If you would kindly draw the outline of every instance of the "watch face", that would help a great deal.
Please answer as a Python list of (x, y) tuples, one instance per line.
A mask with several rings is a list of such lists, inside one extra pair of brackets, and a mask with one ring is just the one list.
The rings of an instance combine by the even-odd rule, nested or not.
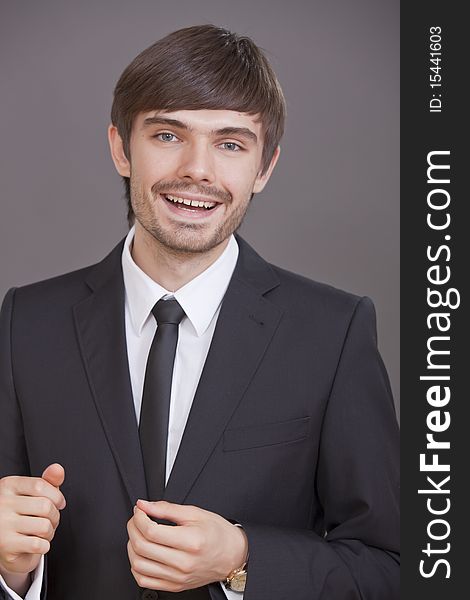
[(244, 570), (243, 572), (236, 574), (232, 579), (230, 583), (230, 589), (237, 592), (245, 592), (247, 574)]

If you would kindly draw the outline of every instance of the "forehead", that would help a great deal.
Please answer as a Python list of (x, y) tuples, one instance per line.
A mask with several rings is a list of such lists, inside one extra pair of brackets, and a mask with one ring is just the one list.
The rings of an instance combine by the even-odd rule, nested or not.
[(188, 110), (166, 111), (156, 110), (143, 112), (136, 117), (135, 124), (135, 131), (144, 128), (151, 119), (156, 117), (181, 123), (187, 129), (196, 133), (209, 134), (219, 130), (230, 129), (247, 129), (253, 132), (259, 141), (261, 141), (262, 135), (262, 124), (259, 115), (251, 115), (246, 113), (229, 110), (220, 110), (203, 109), (199, 110)]

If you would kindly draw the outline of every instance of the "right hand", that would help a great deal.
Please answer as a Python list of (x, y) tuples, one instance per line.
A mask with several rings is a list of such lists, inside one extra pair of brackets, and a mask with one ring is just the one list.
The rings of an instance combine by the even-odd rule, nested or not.
[(58, 487), (63, 484), (65, 476), (64, 468), (60, 464), (54, 463), (47, 467), (41, 477), (10, 476), (0, 479), (0, 574), (7, 579), (8, 575), (19, 574), (25, 575), (33, 571), (38, 565), (42, 556), (48, 552), (60, 519), (60, 511), (66, 506), (65, 498)]

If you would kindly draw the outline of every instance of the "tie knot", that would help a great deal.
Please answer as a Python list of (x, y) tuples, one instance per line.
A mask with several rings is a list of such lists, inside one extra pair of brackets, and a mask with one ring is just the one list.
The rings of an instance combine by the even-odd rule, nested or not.
[(155, 305), (152, 310), (152, 312), (156, 320), (158, 325), (165, 324), (173, 324), (178, 325), (186, 314), (176, 299), (173, 298), (168, 300), (160, 299)]

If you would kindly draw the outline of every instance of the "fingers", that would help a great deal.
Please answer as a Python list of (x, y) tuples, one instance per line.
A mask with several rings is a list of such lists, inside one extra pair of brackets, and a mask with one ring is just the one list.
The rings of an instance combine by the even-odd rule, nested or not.
[(183, 525), (196, 520), (201, 517), (201, 512), (207, 512), (197, 507), (186, 505), (174, 504), (166, 501), (150, 502), (138, 499), (137, 506), (143, 511), (150, 516), (171, 521), (179, 525)]
[[(128, 523), (127, 527), (129, 536), (128, 547), (128, 553), (132, 573), (139, 586), (167, 591), (176, 592), (192, 587), (189, 579), (193, 576), (185, 572), (180, 566), (184, 566), (187, 558), (182, 551), (147, 540), (135, 524), (135, 515)], [(149, 519), (140, 509), (136, 509), (135, 513), (141, 513), (141, 517), (157, 528), (166, 526), (159, 525)], [(175, 529), (173, 526), (168, 528)]]
[(201, 586), (198, 576), (194, 574), (194, 570), (191, 564), (184, 557), (175, 565), (170, 565), (146, 558), (136, 553), (132, 545), (131, 541), (128, 541), (128, 553), (131, 566), (131, 571), (139, 586), (166, 591), (177, 592)]
[[(230, 561), (225, 556), (223, 539), (227, 537), (225, 529), (234, 527), (218, 515), (192, 506), (172, 505), (166, 502), (148, 503), (139, 501), (135, 508), (134, 515), (128, 522), (129, 541), (128, 550), (132, 573), (140, 586), (169, 591), (178, 591), (199, 587), (213, 581), (220, 581), (232, 570), (224, 565)], [(150, 514), (179, 522), (178, 526), (169, 526), (156, 523), (141, 508), (145, 507)]]
[(59, 487), (64, 483), (65, 477), (65, 471), (61, 464), (53, 463), (46, 468), (42, 474), (42, 478), (55, 487)]
[(189, 552), (196, 550), (197, 540), (195, 540), (195, 535), (188, 536), (188, 532), (186, 528), (182, 527), (158, 524), (153, 521), (138, 507), (136, 507), (133, 518), (131, 521), (139, 531), (143, 538), (154, 544), (158, 544), (180, 550)]
[(49, 519), (39, 517), (35, 517), (18, 515), (15, 520), (15, 527), (17, 532), (24, 535), (39, 537), (48, 541), (49, 543), (53, 539), (55, 532), (55, 528)]
[(179, 592), (194, 588), (199, 587), (199, 584), (191, 585), (177, 584), (163, 579), (159, 579), (142, 575), (138, 572), (131, 568), (131, 572), (138, 585), (142, 588), (152, 589), (162, 591), (175, 592)]
[(54, 528), (58, 526), (60, 518), (60, 512), (52, 502), (48, 498), (25, 497), (21, 497), (11, 498), (11, 509), (19, 515), (26, 516), (33, 516), (48, 519)]
[(50, 542), (47, 540), (36, 536), (24, 535), (14, 535), (8, 541), (8, 548), (4, 555), (16, 558), (20, 557), (23, 555), (38, 555), (38, 557), (50, 551)]
[[(136, 554), (138, 555), (163, 564), (167, 564), (178, 565), (183, 558), (183, 552), (177, 549), (147, 539), (138, 528), (135, 523), (135, 519), (131, 519), (128, 523), (127, 528), (129, 536), (129, 540)], [(158, 527), (160, 526), (152, 522), (150, 522)]]
[(21, 476), (10, 476), (0, 479), (0, 567), (8, 572), (22, 574), (29, 573), (37, 567), (41, 556), (50, 551), (50, 545), (60, 520), (59, 510), (65, 507), (65, 498), (56, 485), (62, 483), (64, 479), (64, 470), (59, 464), (49, 466), (44, 472), (45, 478)]
[(12, 476), (0, 479), (0, 494), (5, 495), (40, 497), (49, 499), (59, 510), (65, 507), (66, 503), (63, 495), (58, 488), (41, 478), (33, 477)]
[(175, 567), (141, 555), (136, 552), (130, 540), (128, 543), (128, 553), (130, 562), (133, 569), (141, 575), (178, 582), (182, 582), (185, 575), (183, 571)]

